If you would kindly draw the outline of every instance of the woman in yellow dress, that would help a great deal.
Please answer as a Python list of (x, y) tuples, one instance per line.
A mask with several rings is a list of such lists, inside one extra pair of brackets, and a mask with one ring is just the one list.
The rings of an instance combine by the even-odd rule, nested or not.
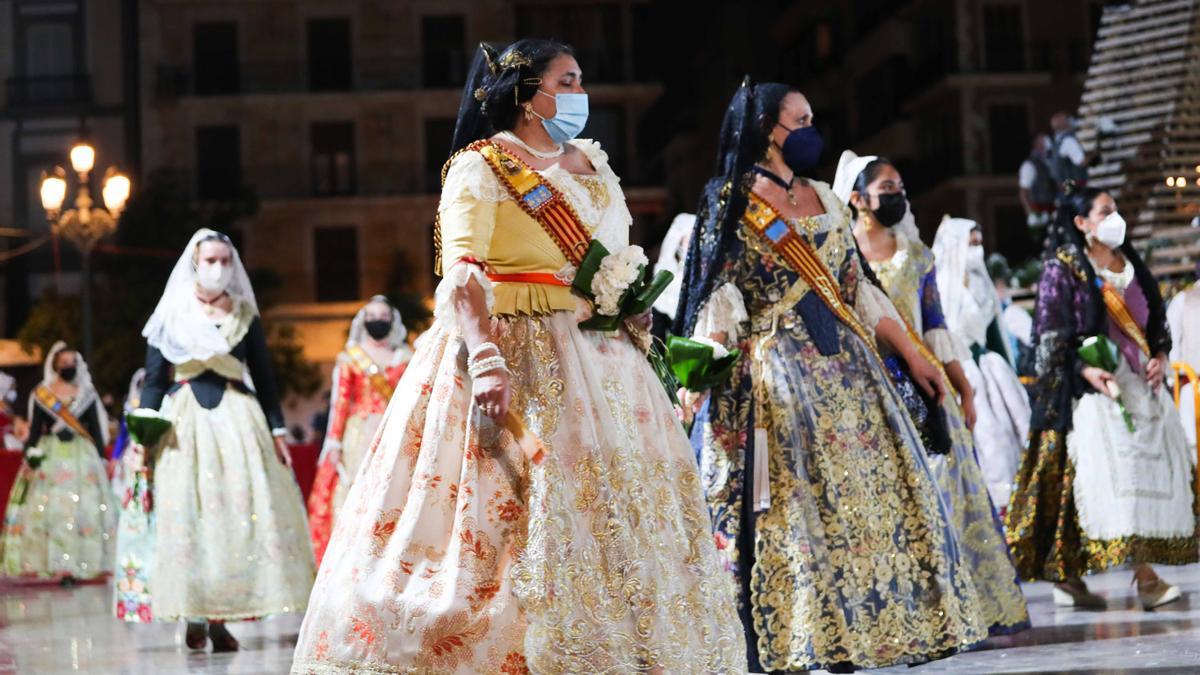
[(359, 310), (352, 321), (346, 345), (337, 358), (332, 377), (331, 403), (327, 430), (312, 489), (308, 501), (309, 527), (318, 566), (328, 543), (334, 521), (382, 418), (392, 394), (412, 355), (400, 313), (384, 296), (376, 295)]
[[(626, 252), (631, 217), (616, 177), (598, 143), (573, 139), (587, 117), (582, 75), (569, 47), (544, 40), (520, 40), (498, 55), (482, 45), (464, 96), (439, 208), (442, 281), (436, 294), (435, 323), (420, 342), (334, 528), (299, 638), (292, 672), (553, 673), (741, 673), (746, 665), (732, 589), (720, 573), (694, 459), (672, 405), (633, 334), (644, 334), (644, 323), (609, 333), (581, 330), (577, 323), (591, 308), (568, 287), (575, 271), (554, 227), (584, 231), (614, 252)], [(539, 462), (517, 448), (511, 430), (523, 426), (545, 446)]]

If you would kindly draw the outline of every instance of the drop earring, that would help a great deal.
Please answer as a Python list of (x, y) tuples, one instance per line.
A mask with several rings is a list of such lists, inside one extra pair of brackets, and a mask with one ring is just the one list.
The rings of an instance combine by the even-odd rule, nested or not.
[(534, 118), (534, 113), (530, 102), (526, 102), (523, 107), (524, 107), (524, 114), (526, 121), (531, 122)]

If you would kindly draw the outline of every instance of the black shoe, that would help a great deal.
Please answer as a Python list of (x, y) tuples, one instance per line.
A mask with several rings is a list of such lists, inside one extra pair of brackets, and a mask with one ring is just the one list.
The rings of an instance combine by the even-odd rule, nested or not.
[(210, 623), (208, 631), (209, 636), (212, 640), (214, 653), (239, 651), (239, 643), (226, 629), (224, 623)]
[(207, 627), (204, 622), (188, 622), (185, 636), (185, 643), (190, 650), (204, 650), (207, 644), (207, 635), (206, 631)]

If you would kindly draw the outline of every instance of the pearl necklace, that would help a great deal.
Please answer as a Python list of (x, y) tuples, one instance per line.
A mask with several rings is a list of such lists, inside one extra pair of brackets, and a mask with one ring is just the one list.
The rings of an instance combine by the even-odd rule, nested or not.
[(556, 151), (545, 152), (539, 151), (533, 148), (518, 137), (515, 133), (506, 130), (499, 133), (498, 135), (517, 146), (532, 156), (542, 160), (555, 158), (564, 154), (565, 150), (565, 146), (561, 144), (557, 145)]

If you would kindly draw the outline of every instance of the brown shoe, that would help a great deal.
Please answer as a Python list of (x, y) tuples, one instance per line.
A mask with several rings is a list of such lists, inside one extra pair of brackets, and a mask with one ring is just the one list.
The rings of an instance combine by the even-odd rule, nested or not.
[(212, 640), (214, 653), (239, 651), (239, 643), (227, 630), (223, 622), (214, 622), (209, 624), (208, 634)]
[(1182, 595), (1179, 588), (1164, 581), (1160, 577), (1148, 582), (1137, 582), (1137, 592), (1139, 601), (1145, 611), (1149, 611), (1155, 608), (1181, 599)]
[(202, 622), (188, 622), (185, 635), (185, 643), (189, 649), (198, 651), (206, 649), (207, 643), (206, 625)]

